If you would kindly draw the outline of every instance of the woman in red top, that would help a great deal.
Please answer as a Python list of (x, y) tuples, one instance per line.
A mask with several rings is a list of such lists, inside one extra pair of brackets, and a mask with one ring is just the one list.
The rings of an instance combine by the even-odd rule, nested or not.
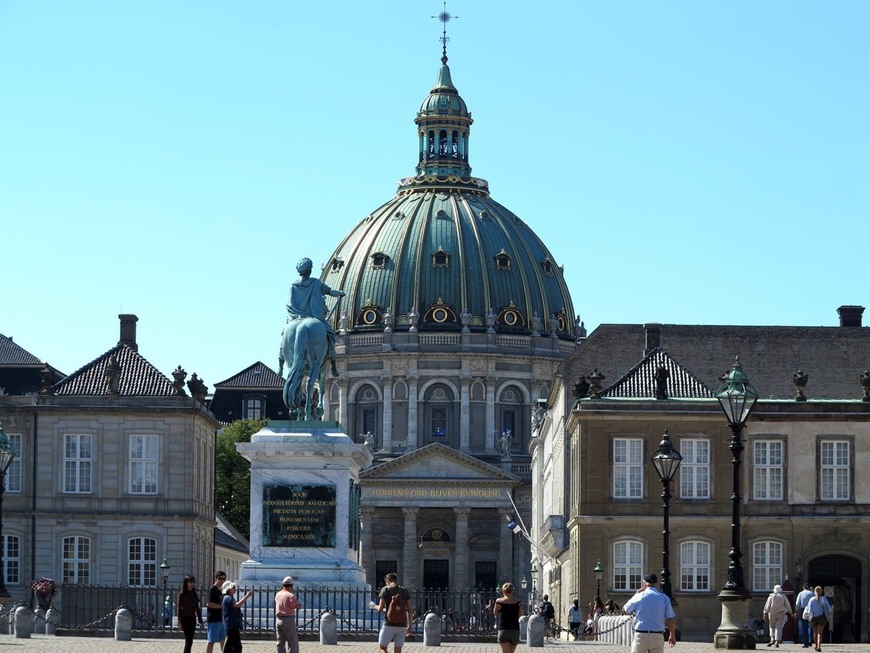
[(184, 634), (185, 640), (184, 653), (191, 653), (197, 621), (202, 628), (203, 622), (200, 601), (196, 589), (196, 579), (190, 575), (186, 575), (176, 600), (178, 623)]

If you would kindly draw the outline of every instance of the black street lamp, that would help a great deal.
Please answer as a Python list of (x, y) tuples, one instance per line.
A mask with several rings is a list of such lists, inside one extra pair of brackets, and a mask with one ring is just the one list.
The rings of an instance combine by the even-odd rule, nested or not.
[(662, 483), (663, 489), (662, 493), (663, 507), (663, 539), (662, 578), (661, 591), (669, 597), (674, 604), (670, 579), (671, 574), (669, 568), (669, 506), (671, 497), (670, 486), (682, 460), (681, 454), (673, 447), (666, 428), (658, 448), (652, 458), (653, 463)]
[(740, 363), (739, 358), (735, 358), (735, 363), (715, 395), (726, 415), (731, 435), (728, 447), (732, 454), (732, 518), (730, 560), (726, 582), (718, 597), (722, 605), (722, 621), (714, 636), (715, 648), (738, 649), (755, 649), (755, 633), (747, 627), (750, 593), (745, 586), (741, 559), (743, 555), (740, 546), (740, 475), (741, 453), (744, 448), (740, 435), (758, 398), (758, 393), (750, 383)]
[(0, 604), (10, 597), (10, 595), (5, 585), (5, 561), (3, 557), (4, 551), (2, 532), (2, 499), (5, 488), (5, 475), (15, 456), (15, 452), (10, 445), (9, 438), (0, 425)]
[(171, 567), (168, 563), (165, 555), (163, 561), (159, 568), (163, 584), (164, 610), (164, 617), (163, 622), (166, 627), (171, 621), (171, 607), (169, 597), (166, 593), (167, 589), (167, 583)]
[(593, 570), (596, 578), (596, 602), (601, 604), (600, 593), (600, 583), (603, 577), (604, 570), (599, 559), (596, 564)]

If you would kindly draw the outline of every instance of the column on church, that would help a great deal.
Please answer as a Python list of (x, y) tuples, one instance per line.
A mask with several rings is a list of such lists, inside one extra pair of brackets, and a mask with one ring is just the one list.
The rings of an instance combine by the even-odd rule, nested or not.
[(496, 429), (495, 420), (495, 379), (487, 376), (486, 383), (486, 416), (485, 420), (486, 438), (486, 453), (495, 453), (496, 449), (495, 434)]
[(461, 378), (460, 399), (460, 450), (466, 452), (470, 452), (470, 403), (469, 399), (470, 387), (470, 378)]
[(361, 555), (362, 565), (367, 573), (367, 581), (373, 585), (377, 585), (378, 579), (373, 578), (376, 567), (376, 562), (373, 544), (374, 520), (376, 509), (370, 506), (364, 506), (360, 508), (360, 514), (362, 523), (361, 536)]
[(418, 380), (414, 375), (408, 378), (408, 399), (407, 450), (414, 450), (418, 448)]
[(383, 396), (383, 417), (382, 421), (383, 427), (383, 432), (380, 439), (380, 448), (387, 451), (392, 451), (392, 420), (393, 416), (392, 409), (392, 392), (393, 382), (392, 378), (388, 377), (383, 379), (383, 386), (382, 390)]
[(405, 587), (419, 587), (418, 561), (419, 557), (419, 552), (417, 548), (417, 525), (416, 520), (419, 509), (411, 507), (403, 507), (404, 525), (403, 567), (401, 575), (398, 582)]
[(516, 587), (518, 584), (518, 579), (512, 577), (514, 573), (513, 562), (513, 555), (514, 535), (513, 531), (505, 527), (506, 521), (503, 514), (499, 510), (499, 521), (501, 525), (499, 539), (498, 567), (497, 572), (499, 580), (499, 585), (504, 582), (512, 582)]
[(340, 379), (337, 381), (339, 388), (339, 398), (338, 415), (333, 418), (340, 423), (345, 433), (348, 433), (349, 423), (349, 416), (346, 408), (347, 404), (347, 383), (346, 379)]
[(468, 533), (468, 521), (471, 509), (467, 507), (454, 507), (456, 538), (454, 552), (454, 569), (453, 588), (461, 590), (469, 587), (469, 561), (470, 555)]

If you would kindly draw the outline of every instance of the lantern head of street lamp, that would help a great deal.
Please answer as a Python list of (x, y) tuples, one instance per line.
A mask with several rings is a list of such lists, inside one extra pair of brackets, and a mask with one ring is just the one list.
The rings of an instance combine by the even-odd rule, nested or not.
[(168, 563), (166, 557), (164, 557), (163, 561), (159, 568), (160, 568), (161, 577), (165, 583), (168, 578), (171, 567)]
[(524, 576), (521, 581), (520, 583), (522, 590), (526, 590), (528, 586), (528, 582), (526, 577)]
[(10, 440), (0, 425), (0, 474), (5, 474), (8, 468), (11, 464), (15, 456), (15, 450), (11, 447)]
[(668, 430), (665, 428), (660, 445), (651, 459), (661, 480), (668, 481), (672, 480), (682, 460), (682, 455), (673, 446), (668, 434)]
[(603, 577), (604, 570), (599, 559), (596, 564), (593, 570), (594, 574), (595, 574), (596, 580), (600, 581)]
[(735, 362), (730, 372), (726, 374), (723, 383), (716, 392), (715, 396), (720, 403), (728, 419), (729, 425), (735, 425), (744, 426), (747, 419), (758, 398), (758, 393), (750, 383), (739, 361), (739, 357), (735, 357)]

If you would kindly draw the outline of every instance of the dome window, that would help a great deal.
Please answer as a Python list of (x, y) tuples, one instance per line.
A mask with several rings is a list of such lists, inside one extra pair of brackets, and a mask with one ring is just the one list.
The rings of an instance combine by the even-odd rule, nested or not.
[(378, 325), (383, 323), (383, 314), (377, 306), (372, 305), (370, 301), (363, 307), (357, 316), (356, 325), (364, 327)]
[(487, 220), (489, 217), (489, 213), (485, 210), (481, 210), (479, 214), (479, 218), (482, 220)]
[(443, 302), (443, 299), (439, 298), (439, 300), (428, 309), (423, 317), (423, 321), (431, 324), (444, 325), (455, 325), (457, 322), (457, 317), (455, 311), (448, 305)]
[(558, 327), (557, 327), (560, 332), (569, 332), (569, 322), (567, 317), (563, 311), (561, 311), (555, 315), (557, 321)]
[(511, 270), (511, 257), (502, 249), (495, 257), (496, 265), (497, 269), (502, 270)]
[(378, 252), (371, 255), (373, 269), (384, 269), (389, 259), (387, 255), (381, 252)]
[(447, 212), (442, 209), (439, 209), (436, 214), (436, 219), (444, 220), (448, 220), (451, 218), (450, 217)]
[(405, 214), (401, 211), (397, 210), (394, 214), (394, 219), (399, 220), (401, 220), (405, 218)]
[(549, 276), (553, 276), (553, 264), (550, 258), (548, 257), (541, 262), (541, 266), (545, 275)]
[(513, 302), (511, 302), (508, 307), (504, 308), (499, 314), (496, 320), (497, 324), (508, 327), (524, 327), (526, 323), (523, 315), (515, 306)]
[(449, 254), (439, 247), (437, 251), (432, 254), (432, 259), (433, 267), (440, 267), (445, 268), (449, 267)]
[(339, 271), (343, 267), (345, 262), (341, 258), (335, 257), (331, 262), (331, 270), (334, 272)]

